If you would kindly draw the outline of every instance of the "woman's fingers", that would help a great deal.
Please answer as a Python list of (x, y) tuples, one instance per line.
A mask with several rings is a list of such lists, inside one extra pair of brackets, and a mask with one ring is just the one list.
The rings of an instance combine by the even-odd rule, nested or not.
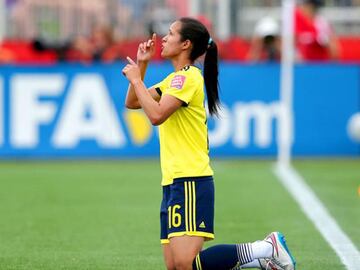
[(152, 38), (146, 41), (139, 44), (139, 49), (144, 53), (145, 53), (147, 48), (149, 48), (155, 44), (156, 39), (156, 35), (155, 32), (152, 36)]
[(151, 46), (155, 47), (156, 45), (156, 35), (154, 32), (151, 39)]
[[(126, 57), (128, 61), (131, 65), (136, 65), (136, 64), (129, 56)], [(127, 64), (127, 66), (128, 66), (128, 65)]]
[(147, 43), (146, 47), (149, 48), (150, 48), (150, 47), (153, 43), (153, 42), (150, 38), (147, 42)]
[[(127, 64), (122, 70), (122, 73), (125, 77), (127, 73), (131, 67), (132, 64), (131, 64)], [(129, 57), (127, 57), (127, 58), (129, 62), (130, 63), (130, 61), (131, 61), (133, 60)]]

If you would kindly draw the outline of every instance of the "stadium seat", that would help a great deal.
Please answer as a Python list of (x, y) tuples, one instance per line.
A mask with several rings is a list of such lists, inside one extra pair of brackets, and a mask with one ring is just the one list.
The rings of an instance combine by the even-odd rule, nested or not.
[[(38, 51), (34, 49), (32, 41), (14, 40), (4, 40), (0, 47), (6, 54), (10, 53), (11, 57), (16, 64), (52, 64), (58, 61), (56, 52), (51, 50)], [(227, 61), (246, 61), (249, 48), (250, 47), (249, 40), (236, 36), (232, 36), (228, 40), (222, 41), (217, 41), (220, 58)], [(104, 62), (111, 62), (120, 59), (126, 59), (126, 56), (129, 56), (135, 60), (138, 45), (143, 39), (133, 39), (118, 42), (104, 53), (103, 58)], [(339, 40), (341, 48), (340, 62), (360, 62), (360, 37), (356, 36), (348, 36), (344, 37), (340, 37)], [(66, 53), (66, 60), (70, 62), (91, 62), (91, 57), (80, 55), (78, 51), (71, 50)], [(161, 46), (157, 46), (154, 58), (154, 60), (161, 60)], [(158, 45), (161, 44), (161, 37), (158, 37)]]

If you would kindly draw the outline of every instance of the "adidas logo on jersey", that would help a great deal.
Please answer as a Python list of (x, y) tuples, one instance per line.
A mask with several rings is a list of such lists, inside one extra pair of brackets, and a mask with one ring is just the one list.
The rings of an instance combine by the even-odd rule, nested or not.
[(205, 223), (202, 221), (199, 226), (199, 228), (206, 228)]

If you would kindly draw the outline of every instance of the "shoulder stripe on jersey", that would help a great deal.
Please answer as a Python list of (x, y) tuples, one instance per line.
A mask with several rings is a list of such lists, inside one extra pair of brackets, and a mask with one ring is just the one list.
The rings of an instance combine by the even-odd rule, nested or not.
[(180, 70), (186, 71), (190, 69), (190, 66), (188, 65), (183, 68)]
[(155, 89), (157, 93), (161, 96), (162, 96), (162, 92), (160, 88), (158, 87), (155, 88)]

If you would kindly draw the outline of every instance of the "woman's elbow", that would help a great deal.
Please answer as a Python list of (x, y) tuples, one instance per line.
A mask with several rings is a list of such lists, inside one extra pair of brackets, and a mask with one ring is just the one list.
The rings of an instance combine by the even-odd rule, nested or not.
[(161, 125), (164, 121), (164, 119), (162, 119), (162, 118), (158, 116), (153, 116), (155, 117), (150, 117), (149, 119), (151, 123), (153, 126), (157, 126)]
[(137, 104), (126, 101), (125, 103), (125, 107), (128, 109), (139, 109), (142, 107), (138, 104)]

